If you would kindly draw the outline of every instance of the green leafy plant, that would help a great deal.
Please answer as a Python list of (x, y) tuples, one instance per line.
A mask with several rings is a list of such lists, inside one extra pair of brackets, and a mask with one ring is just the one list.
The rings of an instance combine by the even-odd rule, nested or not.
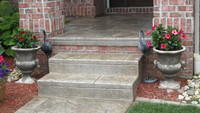
[(14, 46), (16, 43), (14, 39), (12, 38), (12, 34), (18, 29), (19, 25), (19, 14), (17, 8), (13, 7), (9, 1), (0, 1), (0, 55), (5, 54), (9, 56), (13, 56), (16, 54), (11, 50), (11, 46)]
[[(186, 38), (186, 35), (185, 35), (183, 30), (176, 27), (170, 26), (169, 26), (166, 28), (163, 27), (162, 24), (157, 25), (159, 26), (152, 26), (152, 30), (150, 32), (150, 30), (146, 32), (146, 34), (152, 37), (152, 43), (155, 48), (160, 50), (167, 51), (181, 50), (182, 48), (182, 42), (181, 44), (182, 39)], [(151, 46), (151, 42), (149, 42), (148, 41), (147, 46)]]
[(22, 29), (18, 29), (15, 33), (14, 31), (13, 38), (16, 43), (17, 48), (36, 48), (38, 46), (39, 42), (38, 37), (34, 35), (33, 34), (31, 31)]

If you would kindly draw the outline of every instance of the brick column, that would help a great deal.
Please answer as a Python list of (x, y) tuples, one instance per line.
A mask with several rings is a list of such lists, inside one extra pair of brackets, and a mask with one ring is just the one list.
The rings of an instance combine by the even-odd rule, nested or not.
[(155, 25), (161, 23), (166, 27), (169, 25), (175, 26), (183, 29), (187, 34), (187, 39), (184, 40), (183, 43), (187, 48), (186, 52), (183, 55), (183, 60), (187, 61), (186, 62), (186, 66), (185, 69), (178, 75), (188, 76), (186, 77), (190, 76), (191, 77), (193, 73), (193, 50), (194, 24), (194, 1), (196, 0), (154, 0), (154, 13), (153, 24)]
[(65, 16), (83, 16), (94, 17), (104, 14), (104, 0), (64, 0), (65, 3), (64, 8)]
[(40, 32), (40, 29), (44, 29), (45, 30), (52, 36), (63, 33), (64, 25), (63, 5), (64, 4), (63, 0), (19, 0), (19, 4), (20, 22), (20, 27), (26, 29), (28, 29), (34, 32)]

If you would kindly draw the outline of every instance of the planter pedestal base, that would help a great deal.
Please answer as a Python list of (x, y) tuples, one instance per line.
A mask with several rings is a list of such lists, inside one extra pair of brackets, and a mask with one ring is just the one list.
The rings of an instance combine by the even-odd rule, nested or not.
[(29, 76), (24, 76), (23, 74), (23, 77), (17, 81), (15, 82), (17, 83), (30, 84), (34, 83), (35, 81), (35, 79)]
[(174, 80), (170, 79), (165, 79), (167, 80), (160, 81), (159, 88), (162, 89), (170, 89), (175, 90), (180, 89), (180, 83)]

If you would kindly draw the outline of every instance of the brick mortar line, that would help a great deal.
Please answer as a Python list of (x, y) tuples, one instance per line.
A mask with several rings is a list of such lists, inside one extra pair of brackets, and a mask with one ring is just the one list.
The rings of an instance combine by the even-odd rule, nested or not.
[(159, 18), (164, 19), (162, 18), (166, 19), (170, 18), (170, 19), (174, 18), (185, 19), (193, 19), (195, 17), (191, 16), (188, 16), (184, 15), (183, 17), (171, 16), (170, 15), (166, 16), (161, 15), (161, 17), (153, 17), (155, 18)]
[[(167, 13), (165, 12), (172, 13), (184, 13), (182, 12), (187, 13), (193, 13), (195, 11), (178, 11), (180, 10), (176, 11), (172, 10), (174, 11), (167, 10), (169, 11), (163, 10), (161, 10), (162, 12)], [(157, 13), (160, 11), (160, 10), (159, 11), (153, 11)]]
[[(185, 7), (189, 6), (193, 6), (192, 7), (194, 6), (191, 4), (166, 4), (162, 5), (163, 6), (171, 6), (175, 7), (180, 6), (187, 6)], [(160, 4), (156, 4), (156, 6), (154, 3), (154, 6), (158, 7), (161, 6)]]
[(23, 18), (19, 19), (25, 21), (28, 20), (40, 20), (38, 21), (46, 19), (44, 20), (46, 20), (59, 19), (63, 17), (64, 16), (58, 16), (60, 17), (55, 17), (51, 18), (47, 17), (43, 18), (39, 18), (35, 19), (31, 18), (25, 19)]
[[(31, 6), (33, 7), (23, 8), (18, 8), (21, 9), (25, 9), (23, 10), (28, 9), (33, 9), (44, 8), (42, 6), (40, 7), (35, 7)], [(50, 8), (48, 9), (56, 8), (60, 8), (58, 7), (54, 6), (56, 7), (52, 7), (48, 6), (50, 7), (45, 6), (45, 8)]]
[[(129, 9), (136, 8), (152, 8), (153, 10), (153, 7), (113, 7), (116, 8), (120, 8), (118, 9), (123, 8)], [(105, 8), (108, 9), (114, 9), (112, 8)]]
[[(193, 11), (162, 11), (162, 13), (184, 13), (182, 12), (187, 13), (193, 13)], [(152, 12), (159, 13), (161, 12), (159, 11), (155, 11), (155, 10)]]

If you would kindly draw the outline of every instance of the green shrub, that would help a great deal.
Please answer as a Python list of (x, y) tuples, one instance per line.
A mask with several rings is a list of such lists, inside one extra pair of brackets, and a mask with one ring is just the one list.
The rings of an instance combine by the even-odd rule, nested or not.
[(19, 16), (18, 9), (12, 6), (10, 2), (8, 1), (1, 1), (0, 4), (0, 55), (5, 54), (3, 55), (13, 56), (16, 54), (11, 50), (11, 46), (15, 45), (16, 43), (14, 39), (12, 37), (13, 32), (15, 32), (19, 27)]

